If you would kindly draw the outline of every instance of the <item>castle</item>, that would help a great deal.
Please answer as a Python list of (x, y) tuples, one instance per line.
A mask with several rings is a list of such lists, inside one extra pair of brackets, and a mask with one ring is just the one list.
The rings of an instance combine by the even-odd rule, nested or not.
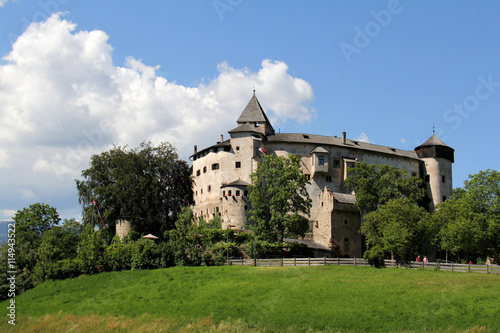
[(276, 133), (254, 93), (237, 121), (237, 127), (229, 131), (229, 139), (225, 140), (221, 134), (220, 142), (199, 151), (196, 145), (192, 157), (193, 164), (194, 194), (195, 203), (193, 210), (195, 217), (210, 220), (217, 214), (222, 218), (223, 228), (246, 229), (248, 222), (250, 205), (247, 187), (250, 183), (250, 176), (258, 167), (263, 158), (262, 149), (268, 153), (283, 156), (294, 154), (301, 157), (302, 170), (311, 183), (306, 186), (312, 202), (309, 220), (312, 231), (312, 241), (326, 249), (333, 242), (339, 246), (343, 255), (353, 257), (362, 257), (362, 237), (360, 233), (361, 217), (354, 205), (356, 196), (346, 188), (344, 182), (347, 177), (347, 169), (362, 160), (368, 164), (385, 164), (408, 171), (408, 175), (419, 176), (425, 180), (431, 210), (452, 195), (452, 164), (454, 160), (454, 149), (449, 147), (433, 134), (430, 138), (413, 150), (409, 151), (348, 139), (344, 130), (341, 137), (334, 137), (297, 133)]

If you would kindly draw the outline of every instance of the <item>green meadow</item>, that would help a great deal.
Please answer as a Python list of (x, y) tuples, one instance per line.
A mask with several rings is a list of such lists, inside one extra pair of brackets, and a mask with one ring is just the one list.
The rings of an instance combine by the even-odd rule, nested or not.
[(7, 323), (7, 301), (0, 303), (3, 319), (0, 325), (0, 331), (51, 332), (119, 332), (123, 331), (162, 332), (500, 332), (500, 275), (491, 274), (443, 272), (400, 269), (377, 269), (369, 267), (349, 267), (329, 266), (307, 267), (249, 267), (226, 266), (222, 267), (177, 267), (147, 271), (128, 271), (104, 273), (59, 281), (49, 281), (16, 297), (16, 327)]

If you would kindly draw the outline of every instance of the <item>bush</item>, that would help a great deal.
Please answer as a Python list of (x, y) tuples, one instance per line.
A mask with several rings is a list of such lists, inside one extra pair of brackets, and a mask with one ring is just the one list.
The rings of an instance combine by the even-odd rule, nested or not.
[(156, 268), (160, 267), (161, 258), (161, 254), (158, 247), (153, 240), (147, 239), (140, 239), (135, 242), (132, 248), (131, 265), (132, 270), (143, 269), (149, 269)]
[(376, 267), (383, 267), (385, 266), (384, 259), (384, 252), (382, 248), (377, 245), (366, 251), (365, 252), (363, 256), (364, 259), (367, 260), (370, 265)]

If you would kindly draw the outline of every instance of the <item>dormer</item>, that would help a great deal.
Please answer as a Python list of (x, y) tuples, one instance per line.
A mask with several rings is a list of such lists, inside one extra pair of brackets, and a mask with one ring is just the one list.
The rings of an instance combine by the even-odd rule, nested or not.
[(311, 153), (312, 168), (311, 168), (313, 178), (316, 173), (328, 173), (329, 155), (329, 151), (322, 147), (316, 147)]

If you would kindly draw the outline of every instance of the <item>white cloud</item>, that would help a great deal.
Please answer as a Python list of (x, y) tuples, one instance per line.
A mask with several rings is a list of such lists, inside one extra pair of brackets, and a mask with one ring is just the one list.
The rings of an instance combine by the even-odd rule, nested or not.
[(0, 219), (4, 220), (9, 219), (7, 220), (11, 220), (14, 215), (15, 215), (17, 211), (13, 210), (9, 210), (5, 209), (4, 210), (0, 210)]
[(363, 132), (355, 138), (355, 140), (368, 143), (373, 143), (369, 138), (365, 132)]
[(406, 143), (406, 139), (402, 138), (400, 141), (403, 143)]
[(191, 154), (193, 145), (204, 146), (217, 142), (220, 134), (236, 127), (236, 120), (250, 98), (255, 85), (258, 98), (272, 120), (306, 122), (312, 119), (314, 112), (309, 106), (314, 97), (310, 84), (289, 74), (287, 65), (281, 61), (263, 60), (257, 73), (247, 69), (235, 69), (225, 62), (218, 65), (219, 74), (215, 78), (197, 86), (188, 87), (177, 84), (157, 75), (158, 66), (149, 66), (132, 57), (127, 58), (123, 66), (113, 66), (112, 49), (105, 31), (77, 31), (76, 24), (65, 20), (59, 12), (41, 23), (32, 23), (15, 42), (0, 68), (0, 163), (0, 178), (7, 180), (0, 185), (2, 203), (7, 196), (17, 195), (19, 200), (52, 198), (75, 192), (74, 179), (79, 177), (82, 170), (88, 167), (91, 154), (107, 150), (114, 144), (136, 146), (143, 141), (168, 141), (177, 146), (180, 156), (185, 159)]

